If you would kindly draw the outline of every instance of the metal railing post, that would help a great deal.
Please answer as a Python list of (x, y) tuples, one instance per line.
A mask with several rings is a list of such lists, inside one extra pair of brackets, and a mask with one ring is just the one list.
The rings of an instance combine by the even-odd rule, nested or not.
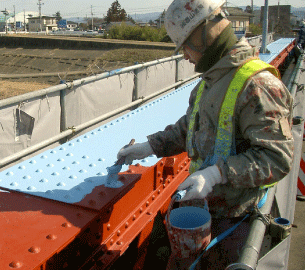
[(176, 65), (175, 72), (175, 82), (178, 82), (179, 80), (179, 59), (176, 59), (175, 62), (175, 67)]
[[(139, 97), (139, 81), (138, 76), (139, 72), (139, 68), (135, 68), (133, 74), (134, 72), (134, 86), (132, 98), (132, 101), (136, 101)], [(137, 65), (138, 63), (139, 62), (134, 63)]]
[[(60, 132), (62, 132), (66, 130), (67, 128), (67, 115), (65, 102), (66, 100), (66, 89), (62, 89), (60, 92), (60, 107), (61, 111), (60, 118)], [(62, 143), (66, 142), (66, 138), (65, 140), (61, 140), (61, 144)]]

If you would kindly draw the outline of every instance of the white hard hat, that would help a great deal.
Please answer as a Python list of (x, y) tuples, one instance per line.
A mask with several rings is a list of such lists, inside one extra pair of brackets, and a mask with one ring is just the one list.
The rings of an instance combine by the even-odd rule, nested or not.
[(191, 34), (203, 21), (208, 20), (211, 15), (219, 8), (225, 3), (225, 0), (174, 0), (167, 10), (165, 16), (165, 25), (168, 34), (176, 45), (177, 46), (175, 52), (179, 51), (182, 45)]

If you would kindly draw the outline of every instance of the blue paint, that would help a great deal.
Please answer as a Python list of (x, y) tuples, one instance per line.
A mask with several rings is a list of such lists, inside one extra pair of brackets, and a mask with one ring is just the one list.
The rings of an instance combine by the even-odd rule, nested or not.
[(123, 183), (118, 180), (118, 174), (121, 170), (122, 169), (122, 165), (114, 165), (110, 167), (107, 167), (106, 169), (108, 173), (108, 177), (105, 186), (107, 187), (114, 188), (118, 188), (123, 186)]
[(194, 229), (199, 228), (203, 226), (208, 222), (210, 221), (211, 217), (209, 212), (205, 209), (198, 207), (182, 207), (171, 210), (169, 218), (170, 218), (170, 220), (171, 226), (182, 229)]
[(184, 198), (187, 192), (187, 190), (182, 190), (178, 191), (175, 195), (176, 196), (175, 200), (178, 201), (179, 201)]
[(275, 223), (283, 226), (289, 226), (290, 225), (290, 221), (284, 218), (283, 218), (279, 217), (281, 218), (276, 218), (274, 219)]
[(260, 53), (259, 58), (264, 61), (268, 63), (269, 63), (275, 59), (289, 44), (293, 42), (294, 38), (282, 38), (278, 40), (267, 45), (267, 50), (271, 51), (269, 52), (271, 53), (266, 53), (264, 54)]

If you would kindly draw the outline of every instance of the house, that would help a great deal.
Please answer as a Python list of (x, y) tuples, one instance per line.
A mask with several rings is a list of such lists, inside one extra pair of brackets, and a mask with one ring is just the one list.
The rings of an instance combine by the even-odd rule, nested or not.
[(135, 24), (141, 27), (146, 27), (146, 26), (150, 27), (151, 26), (150, 23), (146, 22), (138, 22)]
[[(287, 34), (291, 33), (292, 29), (291, 20), (291, 5), (277, 5), (273, 6), (269, 6), (268, 9), (268, 31), (283, 34)], [(262, 6), (261, 9), (261, 23), (262, 23), (264, 16), (264, 6)]]
[(76, 29), (78, 26), (78, 24), (74, 22), (70, 21), (67, 21), (67, 29), (72, 30)]
[(11, 25), (11, 28), (14, 29), (14, 24), (16, 21), (16, 30), (24, 30), (24, 28), (28, 25), (28, 21), (30, 17), (37, 16), (39, 15), (39, 12), (29, 11), (23, 11), (25, 12), (20, 12), (15, 14), (15, 18), (14, 16), (12, 16), (7, 20), (9, 25)]
[(41, 31), (50, 32), (58, 29), (57, 26), (56, 17), (52, 16), (43, 16), (39, 17), (32, 17), (28, 18), (29, 22), (29, 32), (37, 32)]
[(261, 24), (261, 10), (259, 9), (255, 10), (251, 13), (254, 15), (254, 16), (252, 20), (253, 22), (253, 24), (257, 25)]
[(243, 33), (245, 34), (250, 31), (249, 30), (250, 20), (255, 16), (252, 14), (244, 11), (240, 8), (236, 7), (225, 7), (225, 8), (228, 13), (227, 17), (232, 23), (235, 33)]

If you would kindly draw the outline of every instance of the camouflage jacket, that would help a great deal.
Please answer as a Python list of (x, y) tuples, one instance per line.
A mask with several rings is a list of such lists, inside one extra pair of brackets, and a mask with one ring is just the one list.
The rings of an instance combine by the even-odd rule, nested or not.
[[(221, 158), (216, 162), (222, 172), (222, 177), (227, 178), (227, 183), (214, 186), (213, 190), (208, 196), (209, 208), (212, 216), (217, 218), (226, 217), (237, 217), (245, 215), (265, 194), (265, 190), (258, 189), (260, 186), (277, 182), (286, 176), (291, 169), (293, 154), (293, 139), (291, 131), (292, 121), (292, 98), (288, 90), (280, 80), (267, 71), (262, 71), (248, 79), (243, 91), (237, 99), (233, 121), (235, 130), (233, 136), (237, 155), (229, 156), (226, 161)], [(199, 155), (203, 161), (207, 156), (213, 154), (217, 128), (219, 111), (226, 91), (237, 69), (245, 60), (258, 55), (256, 49), (251, 47), (247, 41), (243, 38), (233, 47), (231, 51), (216, 63), (211, 69), (204, 73), (202, 77), (205, 82), (205, 88), (200, 101), (200, 106), (196, 121), (193, 141), (195, 146), (197, 156), (190, 156), (195, 160)], [(155, 153), (159, 157), (171, 156), (185, 151), (189, 152), (186, 143), (186, 137), (188, 130), (188, 126), (200, 81), (190, 94), (189, 105), (186, 114), (179, 119), (175, 124), (168, 126), (164, 130), (148, 136), (148, 140)], [(202, 200), (193, 200), (183, 204), (201, 206)]]

